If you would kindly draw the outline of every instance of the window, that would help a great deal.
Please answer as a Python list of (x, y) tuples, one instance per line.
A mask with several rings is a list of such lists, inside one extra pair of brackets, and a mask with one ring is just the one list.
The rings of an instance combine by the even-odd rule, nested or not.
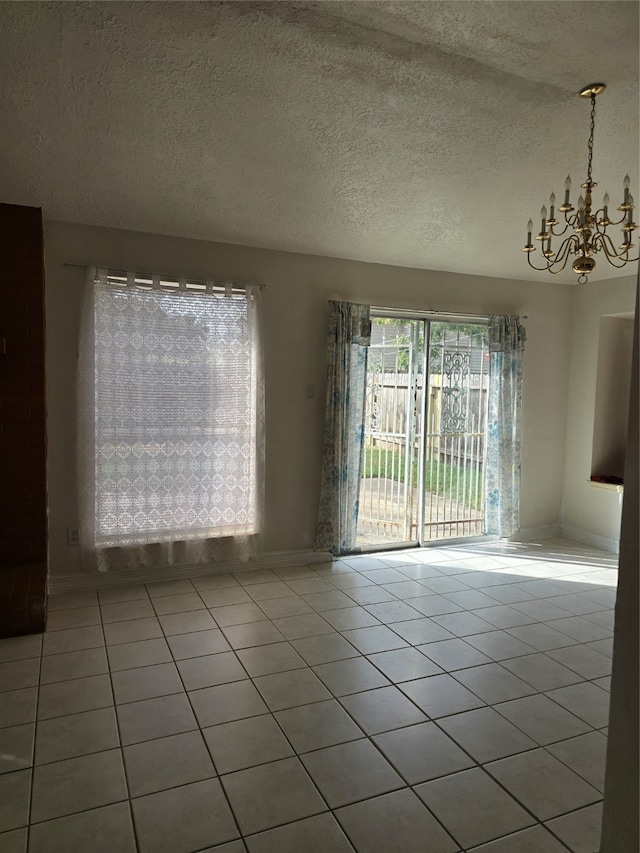
[(84, 415), (93, 420), (93, 529), (91, 537), (96, 548), (201, 539), (244, 536), (259, 532), (258, 437), (260, 394), (258, 371), (260, 362), (257, 309), (259, 287), (240, 288), (129, 274), (113, 274), (99, 270), (93, 288), (93, 333), (85, 344), (85, 360), (93, 359), (93, 381)]

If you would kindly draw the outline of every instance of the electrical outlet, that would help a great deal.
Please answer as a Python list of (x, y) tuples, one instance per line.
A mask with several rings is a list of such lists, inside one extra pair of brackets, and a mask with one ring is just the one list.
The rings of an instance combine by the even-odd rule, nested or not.
[(68, 546), (75, 546), (80, 545), (80, 533), (79, 529), (75, 528), (67, 528), (67, 538)]

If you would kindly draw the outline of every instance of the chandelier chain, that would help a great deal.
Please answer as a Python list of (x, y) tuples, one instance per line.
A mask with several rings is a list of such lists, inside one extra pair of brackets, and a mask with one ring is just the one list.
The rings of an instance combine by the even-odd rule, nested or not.
[(592, 182), (592, 168), (593, 144), (595, 121), (595, 110), (596, 96), (594, 92), (592, 92), (590, 97), (591, 101), (591, 115), (590, 134), (588, 144), (588, 159), (587, 180), (588, 184)]

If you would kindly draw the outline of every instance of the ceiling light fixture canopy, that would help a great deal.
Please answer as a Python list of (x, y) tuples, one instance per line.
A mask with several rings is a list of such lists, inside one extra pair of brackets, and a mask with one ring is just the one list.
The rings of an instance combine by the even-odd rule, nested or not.
[[(578, 198), (577, 212), (570, 202), (571, 177), (566, 178), (564, 202), (557, 208), (564, 216), (564, 228), (554, 231), (561, 226), (555, 216), (555, 194), (551, 192), (549, 213), (544, 205), (541, 210), (541, 228), (535, 239), (540, 242), (542, 254), (547, 264), (541, 267), (533, 265), (531, 258), (536, 249), (532, 241), (533, 223), (530, 218), (527, 227), (527, 243), (523, 248), (530, 266), (534, 269), (556, 274), (564, 270), (570, 257), (576, 255), (571, 267), (578, 276), (578, 283), (587, 283), (589, 274), (597, 267), (594, 255), (601, 252), (612, 266), (620, 268), (629, 262), (637, 261), (638, 257), (630, 258), (630, 251), (635, 245), (632, 241), (632, 233), (638, 227), (633, 221), (634, 200), (629, 191), (631, 179), (626, 175), (623, 182), (623, 201), (617, 208), (623, 215), (618, 221), (612, 221), (609, 217), (609, 195), (605, 192), (602, 208), (592, 212), (592, 189), (598, 185), (592, 178), (592, 164), (595, 117), (595, 98), (606, 89), (605, 83), (593, 83), (583, 88), (579, 93), (581, 98), (591, 98), (591, 120), (588, 147), (588, 164), (586, 181), (580, 185), (585, 193)], [(607, 229), (622, 224), (623, 241), (617, 249)], [(563, 236), (570, 228), (575, 232), (564, 238), (557, 250), (552, 250), (552, 238)]]

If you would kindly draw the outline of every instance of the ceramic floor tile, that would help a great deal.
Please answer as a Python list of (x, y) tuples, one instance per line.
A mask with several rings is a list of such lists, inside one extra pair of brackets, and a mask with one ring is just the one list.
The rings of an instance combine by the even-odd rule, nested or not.
[(170, 652), (176, 661), (229, 651), (231, 646), (219, 628), (190, 633), (175, 635), (168, 638)]
[(36, 718), (36, 708), (38, 692), (36, 687), (10, 691), (0, 692), (0, 726), (8, 726), (19, 725), (34, 721)]
[(253, 677), (305, 667), (305, 662), (288, 642), (270, 644), (238, 650), (237, 655), (248, 674)]
[(300, 596), (296, 595), (291, 590), (291, 595), (276, 599), (264, 600), (260, 602), (260, 608), (269, 619), (276, 619), (306, 614), (313, 614), (313, 610)]
[(40, 676), (40, 684), (45, 684), (102, 674), (108, 672), (107, 656), (104, 647), (97, 648), (46, 656), (42, 660), (42, 664)]
[(156, 638), (158, 639), (143, 640), (131, 643), (108, 646), (109, 667), (112, 672), (116, 672), (150, 665), (168, 663), (173, 659), (165, 638)]
[(147, 741), (124, 747), (123, 752), (130, 794), (132, 798), (214, 777), (216, 772), (200, 732), (193, 731)]
[(156, 615), (153, 607), (149, 599), (139, 599), (135, 600), (101, 605), (102, 623), (109, 623), (153, 617)]
[(3, 806), (0, 810), (0, 833), (7, 832), (27, 825), (29, 817), (29, 808), (31, 789), (31, 776), (32, 772), (29, 768), (0, 775), (0, 802)]
[(505, 631), (497, 631), (471, 636), (466, 638), (465, 642), (471, 645), (493, 660), (499, 661), (511, 658), (534, 653), (535, 649)]
[(575, 615), (584, 615), (599, 612), (606, 609), (605, 605), (594, 602), (586, 598), (580, 593), (569, 593), (555, 597), (549, 600), (552, 603)]
[(531, 594), (521, 589), (521, 584), (511, 584), (505, 583), (504, 585), (492, 586), (491, 591), (491, 597), (505, 604), (515, 604), (516, 602), (530, 600), (534, 598)]
[(245, 587), (256, 584), (260, 584), (272, 582), (277, 582), (279, 579), (275, 573), (269, 569), (248, 569), (245, 571), (234, 572), (233, 576), (241, 585)]
[(551, 649), (555, 649), (575, 644), (576, 641), (547, 624), (532, 624), (506, 629), (508, 633), (539, 651), (546, 651)]
[(298, 758), (293, 757), (226, 775), (222, 779), (224, 787), (241, 830), (245, 834), (251, 834), (326, 811), (326, 806)]
[(561, 817), (553, 819), (546, 824), (549, 829), (570, 847), (572, 853), (592, 853), (599, 847), (602, 822), (602, 802), (576, 811)]
[[(366, 578), (379, 585), (388, 584), (405, 581), (406, 577), (399, 570), (392, 568), (378, 568), (369, 570), (365, 570), (358, 568), (357, 570)], [(352, 563), (353, 568), (357, 567)]]
[(423, 579), (423, 584), (425, 588), (437, 594), (447, 594), (464, 591), (470, 591), (469, 587), (463, 582), (451, 576), (446, 575), (437, 577)]
[(566, 848), (545, 829), (541, 825), (530, 828), (480, 846), (473, 849), (473, 853), (566, 853)]
[(546, 691), (580, 682), (583, 677), (542, 653), (538, 653), (502, 661), (502, 666), (539, 691)]
[(413, 645), (428, 644), (439, 641), (452, 639), (453, 635), (426, 616), (420, 619), (396, 623), (389, 623), (390, 628), (408, 642)]
[(294, 579), (317, 577), (316, 572), (321, 572), (325, 570), (329, 576), (337, 573), (333, 563), (314, 563), (312, 567), (307, 565), (287, 566), (274, 569), (274, 573), (283, 581)]
[(183, 683), (186, 690), (190, 691), (221, 684), (245, 679), (247, 674), (234, 652), (225, 652), (217, 654), (178, 661), (177, 666)]
[(419, 611), (423, 616), (432, 617), (440, 616), (444, 614), (450, 614), (463, 611), (461, 607), (442, 595), (434, 594), (423, 597), (411, 599), (411, 607)]
[(486, 707), (439, 719), (437, 724), (467, 752), (478, 761), (482, 763), (531, 749), (537, 746), (535, 742), (491, 708)]
[(246, 840), (249, 853), (305, 853), (353, 853), (353, 848), (345, 836), (339, 825), (331, 814), (324, 813), (250, 836)]
[(147, 590), (151, 598), (155, 598), (165, 596), (185, 594), (194, 592), (194, 586), (190, 579), (176, 579), (174, 580), (154, 582), (146, 585)]
[[(345, 589), (348, 596), (360, 605), (364, 605), (377, 604), (383, 602), (395, 600), (395, 596), (384, 588), (376, 585), (366, 585), (359, 587)], [(424, 587), (421, 592), (424, 594)]]
[(483, 701), (448, 674), (442, 674), (402, 683), (399, 688), (420, 708), (431, 718), (436, 718), (474, 709), (484, 706)]
[(219, 686), (193, 691), (188, 695), (201, 728), (267, 713), (269, 710), (252, 682), (248, 679)]
[(599, 731), (585, 734), (564, 740), (547, 747), (547, 751), (556, 757), (591, 785), (600, 791), (604, 792), (604, 782), (607, 744), (607, 738)]
[(400, 637), (393, 631), (389, 628), (383, 625), (379, 625), (370, 627), (360, 628), (343, 632), (344, 637), (363, 654), (368, 654), (407, 647), (407, 642)]
[(273, 582), (249, 585), (244, 588), (249, 594), (251, 599), (257, 602), (291, 596), (291, 589), (287, 584), (281, 581), (273, 581)]
[(301, 757), (307, 770), (331, 808), (337, 807), (404, 787), (405, 783), (369, 740), (358, 740), (309, 753)]
[(612, 632), (609, 628), (599, 625), (592, 621), (580, 616), (573, 616), (562, 619), (556, 619), (551, 623), (551, 627), (560, 632), (565, 634), (580, 643), (585, 643), (607, 638), (611, 636)]
[(119, 749), (107, 751), (37, 766), (34, 770), (31, 820), (35, 823), (102, 806), (127, 799), (127, 790), (121, 753)]
[(77, 608), (66, 610), (53, 610), (47, 614), (47, 632), (68, 629), (80, 628), (88, 626), (99, 625), (101, 620), (100, 610), (97, 604), (91, 607)]
[(38, 716), (39, 720), (71, 714), (111, 706), (113, 701), (110, 679), (108, 675), (100, 675), (44, 685), (40, 688), (38, 704)]
[(323, 612), (323, 618), (338, 631), (343, 631), (381, 625), (379, 621), (362, 607), (353, 607), (330, 611)]
[(374, 589), (382, 589), (365, 577), (354, 571), (348, 572), (331, 573), (327, 572), (321, 575), (335, 587), (351, 595), (351, 590), (365, 588)]
[(292, 640), (291, 644), (309, 666), (360, 656), (358, 650), (339, 634), (335, 633)]
[(0, 728), (0, 774), (26, 769), (31, 766), (33, 757), (34, 732), (35, 728), (34, 722), (20, 725)]
[(441, 673), (443, 670), (417, 649), (413, 648), (402, 648), (368, 655), (368, 660), (384, 673), (389, 680), (395, 684)]
[(472, 766), (476, 763), (434, 723), (426, 722), (416, 725), (406, 727), (375, 736), (371, 738), (393, 766), (408, 783), (412, 785), (449, 774)]
[(493, 708), (511, 722), (540, 745), (546, 745), (590, 731), (590, 727), (583, 721), (542, 694), (537, 694), (497, 705)]
[(273, 620), (273, 625), (281, 632), (283, 636), (290, 640), (319, 635), (334, 633), (334, 628), (318, 613), (305, 614), (286, 617)]
[[(492, 663), (455, 671), (455, 678), (486, 702), (491, 704), (530, 695), (535, 692), (531, 685), (519, 678), (503, 666), (511, 661), (504, 661), (500, 664)], [(519, 657), (513, 660), (521, 660)]]
[(109, 707), (38, 721), (35, 751), (35, 764), (41, 764), (64, 760), (92, 753), (118, 748), (120, 744), (114, 707)]
[(117, 714), (119, 725), (122, 746), (193, 730), (198, 728), (188, 700), (185, 694), (175, 694), (117, 706)]
[(426, 721), (426, 716), (395, 686), (391, 686), (349, 695), (341, 698), (341, 703), (364, 731), (367, 735), (378, 734), (383, 732)]
[(49, 612), (57, 610), (64, 610), (94, 606), (98, 604), (98, 596), (95, 590), (90, 590), (86, 591), (82, 591), (52, 594), (48, 596), (47, 608)]
[(313, 667), (313, 670), (336, 697), (371, 689), (390, 685), (388, 679), (366, 659), (360, 658), (352, 658), (344, 660), (323, 664)]
[(120, 704), (139, 701), (182, 692), (184, 689), (174, 662), (142, 667), (112, 673), (112, 682), (115, 700), (116, 704)]
[(420, 651), (448, 672), (487, 663), (491, 663), (491, 659), (475, 648), (466, 641), (459, 638), (454, 638), (449, 640), (440, 641), (419, 646)]
[(442, 615), (434, 616), (434, 621), (444, 627), (458, 637), (462, 637), (495, 630), (495, 626), (483, 619), (470, 612), (464, 611), (456, 613), (449, 613)]
[(309, 669), (298, 669), (254, 678), (254, 683), (271, 711), (275, 711), (306, 704), (331, 698), (330, 694), (317, 676)]
[(105, 642), (102, 625), (95, 625), (87, 627), (56, 631), (44, 634), (42, 651), (43, 655), (56, 654), (104, 646)]
[(418, 795), (462, 847), (471, 847), (532, 825), (536, 821), (524, 809), (487, 774), (479, 767), (420, 785), (415, 790)]
[(427, 590), (423, 584), (415, 580), (406, 580), (390, 584), (386, 585), (382, 588), (396, 598), (404, 600), (409, 600), (416, 597), (424, 597)]
[(584, 647), (595, 651), (611, 659), (613, 655), (613, 637), (610, 638), (591, 642), (585, 645)]
[(283, 642), (285, 638), (281, 632), (270, 621), (260, 621), (243, 625), (231, 626), (226, 627), (223, 632), (224, 637), (232, 649), (240, 649)]
[(251, 603), (254, 599), (240, 586), (223, 588), (211, 590), (201, 591), (200, 596), (202, 600), (208, 608), (214, 609), (218, 607), (246, 603)]
[(206, 607), (203, 600), (197, 592), (188, 593), (175, 595), (167, 595), (152, 599), (153, 608), (158, 616), (196, 611)]
[(394, 623), (423, 618), (423, 613), (412, 606), (407, 602), (397, 600), (367, 605), (365, 608), (368, 612), (381, 622), (385, 624)]
[[(237, 838), (239, 833), (218, 779), (208, 779), (134, 799), (132, 805), (140, 853), (189, 853)], [(181, 818), (176, 820), (176, 814)]]
[(341, 808), (336, 811), (336, 816), (358, 851), (369, 853), (426, 853), (425, 842), (428, 838), (428, 849), (437, 853), (453, 853), (459, 849), (457, 845), (434, 818), (412, 791), (404, 789)]
[(329, 581), (321, 578), (317, 576), (313, 578), (304, 578), (292, 579), (286, 582), (291, 590), (298, 595), (310, 595), (320, 593), (329, 593), (336, 590)]
[(293, 751), (272, 715), (266, 714), (207, 728), (203, 732), (218, 773), (224, 774), (285, 758), (293, 755)]
[(557, 759), (543, 749), (537, 749), (532, 751), (513, 756), (488, 764), (485, 769), (505, 787), (521, 803), (539, 819), (545, 821), (575, 809), (598, 802), (602, 797), (601, 793), (586, 782)]
[(29, 853), (71, 853), (71, 851), (91, 851), (91, 853), (137, 853), (129, 804), (124, 802), (114, 804), (34, 825), (30, 830)]
[(34, 634), (25, 636), (7, 638), (0, 640), (0, 662), (14, 661), (23, 659), (39, 657), (42, 649), (42, 634)]
[(229, 573), (217, 574), (206, 575), (199, 577), (195, 577), (191, 579), (192, 584), (198, 591), (202, 590), (217, 589), (233, 586), (239, 586), (237, 580)]
[(149, 596), (146, 588), (144, 584), (131, 584), (121, 586), (109, 587), (98, 590), (98, 597), (101, 605), (103, 605), (139, 599), (147, 599)]
[(0, 663), (0, 691), (8, 691), (26, 688), (37, 685), (38, 683), (40, 667), (40, 657), (29, 659)]
[(600, 728), (608, 724), (609, 710), (609, 693), (590, 682), (584, 682), (550, 691), (546, 695), (588, 723), (595, 728)]
[(159, 621), (154, 617), (112, 623), (104, 626), (104, 634), (107, 645), (112, 645), (135, 642), (150, 639), (161, 638), (163, 634)]
[(266, 619), (265, 613), (256, 603), (246, 603), (221, 607), (217, 607), (212, 610), (213, 615), (218, 626), (222, 628), (233, 625), (244, 624), (259, 621)]
[(612, 632), (615, 624), (615, 612), (611, 609), (607, 609), (602, 611), (586, 614), (585, 618), (597, 624), (607, 628)]
[(336, 700), (332, 699), (276, 712), (275, 717), (296, 751), (299, 754), (363, 737), (362, 732)]
[(610, 675), (611, 671), (611, 659), (598, 651), (581, 644), (560, 649), (547, 651), (546, 655), (577, 673), (585, 679), (593, 679)]
[(473, 613), (491, 624), (497, 628), (503, 629), (530, 624), (535, 622), (534, 618), (519, 611), (510, 605), (500, 604), (494, 602), (494, 606), (488, 606), (472, 610)]
[(307, 594), (302, 595), (303, 600), (312, 607), (313, 610), (319, 612), (344, 608), (353, 606), (353, 599), (341, 591), (335, 589), (330, 592)]
[(159, 617), (159, 622), (166, 637), (183, 634), (187, 634), (200, 631), (206, 631), (219, 628), (216, 622), (208, 610), (195, 610), (191, 611), (164, 615)]
[(474, 610), (482, 608), (490, 609), (495, 608), (498, 604), (497, 600), (490, 595), (490, 593), (484, 592), (477, 589), (464, 589), (460, 591), (444, 593), (447, 598), (467, 610)]

